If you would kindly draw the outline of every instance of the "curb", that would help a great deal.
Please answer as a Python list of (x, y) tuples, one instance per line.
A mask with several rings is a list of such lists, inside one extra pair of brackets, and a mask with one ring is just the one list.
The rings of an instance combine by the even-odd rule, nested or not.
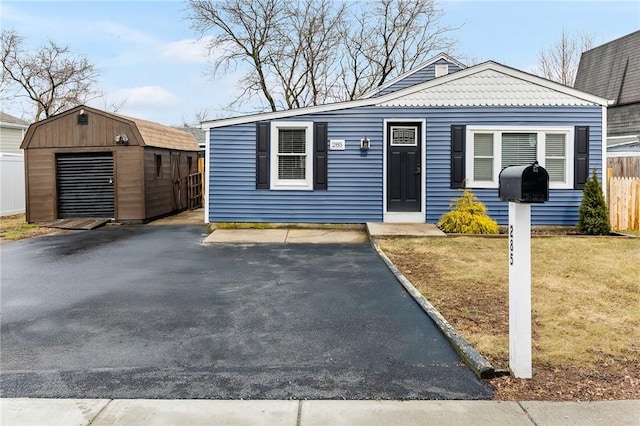
[(445, 318), (440, 313), (415, 287), (398, 269), (391, 261), (382, 250), (374, 237), (370, 237), (370, 243), (385, 263), (390, 270), (407, 291), (434, 322), (443, 333), (452, 346), (465, 362), (480, 379), (488, 379), (500, 376), (502, 372), (496, 372), (495, 368), (490, 364), (488, 360), (484, 357), (463, 338)]

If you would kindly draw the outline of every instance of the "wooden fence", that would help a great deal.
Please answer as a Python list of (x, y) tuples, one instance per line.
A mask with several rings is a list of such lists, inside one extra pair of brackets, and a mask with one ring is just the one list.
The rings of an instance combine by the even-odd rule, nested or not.
[(615, 230), (640, 230), (640, 177), (633, 178), (629, 177), (610, 177), (607, 188), (608, 192), (608, 203), (611, 226)]
[(188, 204), (188, 209), (192, 210), (198, 208), (202, 206), (202, 173), (195, 173), (188, 176), (187, 194)]
[(611, 153), (607, 160), (607, 168), (612, 171), (612, 176), (619, 177), (640, 177), (640, 156), (614, 156)]

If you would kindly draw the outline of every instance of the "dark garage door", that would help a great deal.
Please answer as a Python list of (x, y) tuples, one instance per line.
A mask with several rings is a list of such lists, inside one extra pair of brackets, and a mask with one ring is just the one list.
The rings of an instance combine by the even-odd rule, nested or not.
[(58, 154), (57, 160), (58, 218), (64, 218), (94, 217), (109, 218), (114, 217), (113, 159), (112, 153), (93, 153), (89, 154)]

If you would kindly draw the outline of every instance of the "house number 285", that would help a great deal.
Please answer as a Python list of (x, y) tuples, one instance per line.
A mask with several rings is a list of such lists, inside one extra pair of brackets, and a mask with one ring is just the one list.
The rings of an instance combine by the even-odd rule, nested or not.
[(513, 238), (514, 234), (513, 225), (509, 225), (509, 255), (510, 253), (509, 264), (513, 266), (514, 260), (514, 245)]

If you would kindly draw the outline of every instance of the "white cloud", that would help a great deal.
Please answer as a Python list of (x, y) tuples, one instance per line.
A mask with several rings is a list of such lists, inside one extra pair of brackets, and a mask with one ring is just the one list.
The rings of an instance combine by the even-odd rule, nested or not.
[(191, 39), (186, 39), (168, 43), (159, 47), (159, 51), (161, 58), (168, 61), (177, 62), (204, 63), (208, 61), (208, 50), (207, 45), (211, 39), (206, 38), (201, 40)]
[(126, 106), (156, 106), (160, 107), (173, 105), (178, 101), (178, 97), (171, 92), (160, 86), (143, 86), (139, 87), (119, 89), (110, 95), (115, 99), (119, 101), (126, 100)]

